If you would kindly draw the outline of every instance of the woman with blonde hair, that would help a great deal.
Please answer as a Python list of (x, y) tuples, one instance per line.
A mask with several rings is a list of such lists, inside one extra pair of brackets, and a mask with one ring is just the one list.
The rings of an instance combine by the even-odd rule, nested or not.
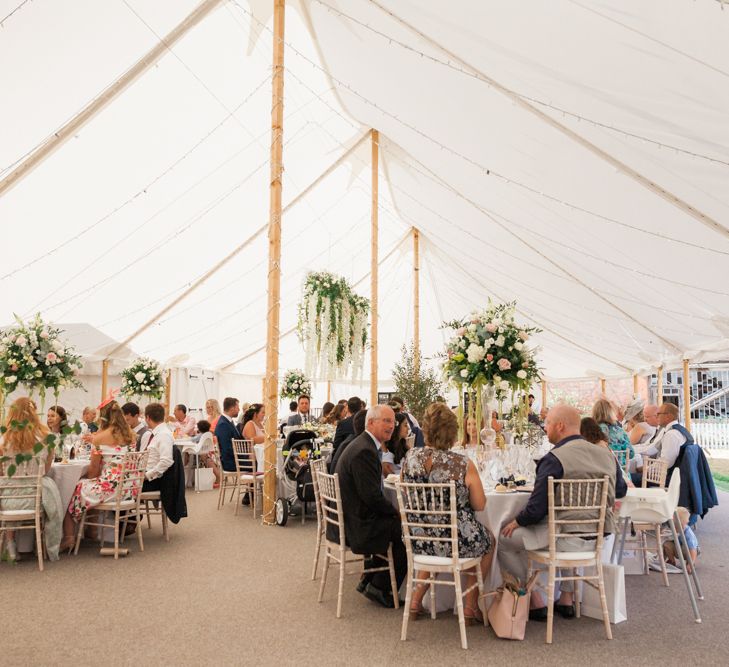
[(126, 453), (135, 449), (136, 437), (124, 418), (121, 408), (114, 399), (100, 407), (99, 428), (97, 432), (84, 435), (83, 439), (93, 446), (87, 477), (79, 482), (70, 501), (63, 525), (64, 533), (61, 549), (69, 549), (75, 544), (75, 522), (80, 520), (83, 509), (90, 509), (114, 496), (121, 479), (123, 457)]
[(612, 451), (617, 452), (628, 450), (630, 459), (634, 458), (635, 454), (628, 435), (617, 420), (613, 404), (608, 399), (600, 399), (595, 402), (592, 411), (592, 417), (599, 425), (601, 429), (608, 439), (608, 446)]
[(215, 427), (221, 415), (221, 410), (219, 402), (215, 398), (206, 399), (205, 408), (207, 416), (207, 420), (210, 425), (210, 432), (215, 433)]
[[(15, 475), (26, 476), (35, 476), (42, 468), (44, 476), (50, 470), (54, 457), (46, 445), (46, 439), (49, 434), (49, 429), (39, 421), (36, 404), (28, 397), (20, 397), (13, 402), (9, 409), (5, 423), (6, 431), (0, 440), (0, 454), (13, 459), (3, 464), (6, 472), (8, 466), (15, 463), (15, 457), (19, 454), (25, 455), (27, 459), (24, 463), (17, 465)], [(43, 477), (42, 499), (45, 515), (45, 536), (46, 548), (50, 560), (57, 560), (61, 531), (60, 527), (63, 510), (57, 488), (52, 479)], [(11, 562), (18, 559), (14, 531), (7, 531), (3, 559)], [(5, 499), (0, 509), (7, 511), (29, 509), (30, 499)], [(12, 478), (3, 477), (0, 482), (5, 486), (14, 486)], [(34, 449), (38, 443), (44, 447), (36, 455)], [(25, 493), (26, 489), (18, 488), (18, 493)], [(19, 428), (18, 424), (26, 424)]]
[[(460, 558), (481, 558), (480, 568), (484, 574), (489, 570), (493, 556), (494, 537), (475, 517), (475, 512), (485, 509), (486, 499), (482, 483), (474, 463), (468, 458), (456, 452), (450, 451), (458, 436), (458, 417), (443, 403), (433, 403), (426, 409), (421, 425), (425, 442), (425, 447), (411, 449), (403, 461), (401, 477), (405, 482), (428, 483), (447, 483), (455, 480), (458, 535), (458, 554)], [(475, 587), (466, 595), (464, 612), (467, 623), (482, 622), (482, 616), (478, 606), (478, 591)], [(452, 557), (450, 542), (424, 541), (418, 554), (435, 556)], [(424, 614), (422, 600), (428, 588), (428, 584), (420, 584), (413, 592), (410, 614), (415, 619)], [(419, 572), (420, 578), (429, 578), (429, 573)], [(434, 534), (428, 537), (442, 537)]]

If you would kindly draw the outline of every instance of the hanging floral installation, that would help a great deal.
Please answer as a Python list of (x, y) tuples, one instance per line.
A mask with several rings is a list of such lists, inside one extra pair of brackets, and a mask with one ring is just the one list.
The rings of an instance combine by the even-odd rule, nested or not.
[(122, 379), (121, 394), (128, 398), (143, 397), (152, 400), (159, 400), (163, 396), (165, 385), (162, 366), (155, 360), (142, 357), (136, 360), (121, 372)]
[(17, 325), (0, 331), (0, 401), (20, 386), (24, 386), (31, 396), (37, 391), (43, 404), (47, 390), (51, 390), (57, 401), (61, 388), (82, 387), (81, 382), (76, 377), (82, 366), (81, 357), (74, 353), (74, 348), (65, 343), (61, 337), (63, 331), (45, 323), (39, 314), (26, 323), (16, 316)]
[(340, 380), (351, 375), (352, 381), (357, 381), (361, 375), (368, 336), (367, 328), (370, 305), (369, 300), (354, 293), (346, 279), (327, 272), (312, 272), (306, 275), (303, 290), (303, 297), (299, 306), (298, 335), (305, 349), (305, 374), (309, 377), (317, 377), (329, 380)]
[(299, 396), (304, 395), (311, 397), (312, 388), (311, 383), (300, 369), (293, 369), (286, 372), (284, 376), (280, 393), (282, 399), (298, 399)]
[(444, 323), (447, 327), (454, 330), (454, 335), (447, 344), (443, 369), (446, 379), (459, 390), (461, 411), (464, 391), (469, 393), (469, 413), (480, 423), (483, 404), (495, 396), (501, 406), (509, 394), (513, 406), (520, 406), (519, 414), (524, 416), (517, 426), (526, 428), (526, 408), (520, 408), (532, 384), (539, 379), (541, 374), (535, 358), (535, 351), (526, 345), (531, 336), (542, 331), (538, 328), (519, 325), (514, 320), (516, 303), (494, 304), (490, 302), (484, 311), (475, 311), (467, 318)]

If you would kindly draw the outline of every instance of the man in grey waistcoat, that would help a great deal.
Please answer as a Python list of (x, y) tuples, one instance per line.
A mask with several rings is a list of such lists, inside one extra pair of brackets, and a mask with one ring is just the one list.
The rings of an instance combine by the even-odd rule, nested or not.
[[(608, 447), (585, 441), (580, 434), (580, 415), (573, 407), (561, 404), (550, 408), (545, 427), (549, 440), (555, 447), (538, 462), (534, 489), (525, 508), (511, 521), (502, 528), (498, 549), (501, 566), (524, 583), (528, 570), (527, 550), (548, 549), (548, 478), (561, 479), (598, 479), (607, 475), (609, 479), (607, 506), (604, 531), (608, 533), (614, 532), (612, 509), (616, 498), (623, 498), (628, 490), (615, 456)], [(564, 581), (560, 583), (561, 593), (554, 611), (567, 618), (574, 617), (574, 581)], [(558, 539), (557, 548), (562, 551), (594, 551), (594, 543), (576, 537)], [(532, 594), (530, 609), (530, 620), (547, 620), (547, 610), (540, 593), (535, 590)]]

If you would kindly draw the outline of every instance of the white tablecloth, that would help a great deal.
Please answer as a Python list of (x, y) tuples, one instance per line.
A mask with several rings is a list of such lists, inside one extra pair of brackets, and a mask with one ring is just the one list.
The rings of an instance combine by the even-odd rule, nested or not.
[(69, 504), (74, 490), (78, 482), (86, 473), (89, 467), (89, 460), (72, 460), (67, 463), (53, 463), (47, 476), (54, 480), (58, 488), (62, 503), (63, 508), (66, 510)]

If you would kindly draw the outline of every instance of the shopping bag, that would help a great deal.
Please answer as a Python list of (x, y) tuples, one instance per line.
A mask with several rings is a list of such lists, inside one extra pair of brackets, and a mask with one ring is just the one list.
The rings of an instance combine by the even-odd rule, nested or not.
[[(623, 565), (607, 565), (602, 565), (607, 605), (611, 624), (616, 624), (627, 620), (625, 593), (625, 571)], [(583, 582), (583, 590), (581, 606), (582, 615), (597, 619), (602, 620), (602, 609), (598, 590), (593, 588), (587, 582)], [(595, 568), (584, 568), (584, 575), (595, 574)]]
[(205, 491), (212, 490), (215, 479), (213, 468), (196, 468), (195, 473), (196, 491)]
[(523, 640), (529, 613), (530, 593), (536, 581), (538, 573), (534, 573), (532, 577), (526, 586), (520, 586), (519, 582), (513, 579), (505, 581), (503, 585), (493, 592), (486, 594), (496, 596), (487, 612), (487, 619), (497, 636), (504, 639)]

